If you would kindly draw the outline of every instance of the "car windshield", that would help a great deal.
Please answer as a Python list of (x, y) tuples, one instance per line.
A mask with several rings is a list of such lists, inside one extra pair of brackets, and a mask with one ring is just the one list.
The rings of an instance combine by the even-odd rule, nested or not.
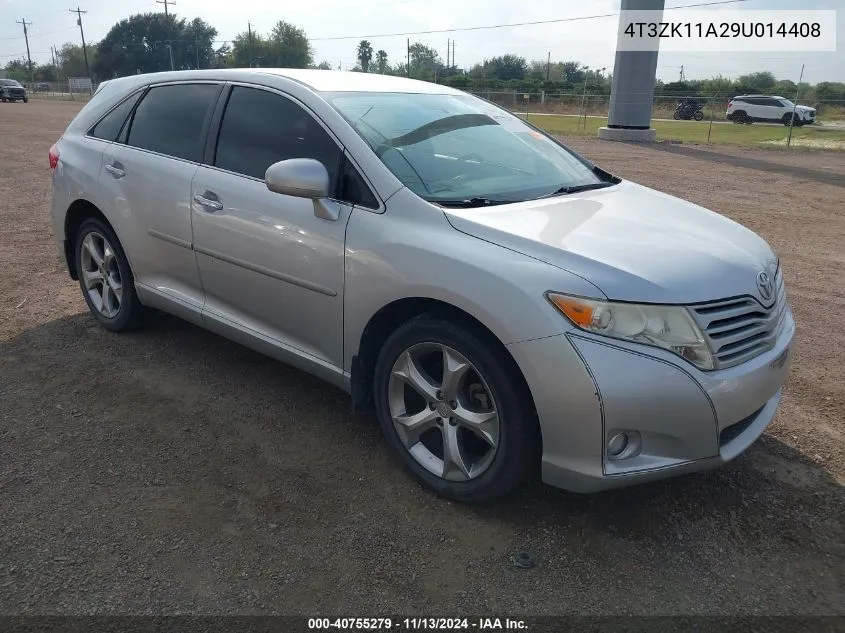
[(21, 85), (18, 81), (14, 80), (4, 79), (0, 79), (0, 85), (16, 87), (21, 87)]
[(781, 99), (781, 102), (783, 106), (790, 107), (794, 107), (795, 105), (793, 102), (787, 99)]
[(344, 92), (324, 94), (325, 98), (351, 125), (400, 181), (422, 198), (435, 203), (471, 206), (519, 201), (608, 185), (618, 181), (596, 168), (506, 111), (470, 95)]

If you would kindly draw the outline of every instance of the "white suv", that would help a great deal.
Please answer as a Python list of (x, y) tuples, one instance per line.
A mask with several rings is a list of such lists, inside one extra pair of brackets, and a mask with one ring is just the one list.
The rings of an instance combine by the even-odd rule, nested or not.
[(741, 95), (734, 98), (729, 102), (726, 113), (726, 118), (737, 123), (768, 122), (782, 123), (788, 127), (794, 110), (795, 119), (794, 125), (798, 126), (814, 123), (816, 112), (814, 108), (795, 104), (786, 98), (778, 96), (754, 95)]

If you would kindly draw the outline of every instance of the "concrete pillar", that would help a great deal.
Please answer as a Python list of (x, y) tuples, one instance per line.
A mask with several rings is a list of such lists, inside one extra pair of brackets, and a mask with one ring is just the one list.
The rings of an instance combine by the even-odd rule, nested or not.
[[(656, 133), (650, 126), (658, 56), (658, 51), (616, 51), (612, 82), (608, 126), (599, 129), (599, 139), (652, 142), (656, 140)], [(621, 0), (621, 10), (642, 10), (663, 11), (665, 0)], [(619, 38), (626, 37), (620, 33)]]

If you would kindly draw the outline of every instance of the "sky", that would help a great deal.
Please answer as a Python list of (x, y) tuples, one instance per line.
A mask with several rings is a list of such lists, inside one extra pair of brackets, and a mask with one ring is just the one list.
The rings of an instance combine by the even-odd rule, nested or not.
[[(619, 10), (619, 0), (377, 0), (178, 0), (169, 10), (189, 19), (200, 17), (217, 28), (221, 42), (247, 29), (247, 21), (259, 32), (267, 33), (280, 18), (303, 28), (312, 42), (316, 61), (325, 61), (346, 70), (354, 65), (356, 43), (366, 35), (375, 50), (385, 49), (392, 64), (405, 58), (406, 36), (380, 37), (376, 35), (413, 31), (438, 30), (605, 14)], [(488, 57), (510, 52), (531, 59), (574, 60), (593, 68), (612, 72), (618, 17), (612, 16), (571, 22), (461, 32), (411, 35), (411, 42), (420, 41), (437, 49), (445, 60), (448, 39), (455, 40), (455, 62), (464, 69)], [(722, 8), (767, 9), (837, 9), (837, 51), (825, 53), (660, 53), (657, 76), (664, 81), (678, 80), (682, 65), (687, 79), (706, 78), (719, 74), (732, 77), (760, 70), (769, 70), (779, 78), (797, 80), (804, 63), (804, 82), (845, 81), (845, 0), (749, 0)], [(0, 66), (10, 59), (25, 56), (26, 48), (20, 19), (30, 22), (30, 49), (34, 64), (50, 61), (50, 46), (68, 42), (81, 43), (75, 14), (68, 11), (74, 1), (84, 10), (83, 21), (86, 42), (99, 41), (117, 21), (132, 14), (160, 10), (164, 7), (152, 0), (0, 0)], [(666, 0), (666, 7), (676, 7), (702, 0)]]

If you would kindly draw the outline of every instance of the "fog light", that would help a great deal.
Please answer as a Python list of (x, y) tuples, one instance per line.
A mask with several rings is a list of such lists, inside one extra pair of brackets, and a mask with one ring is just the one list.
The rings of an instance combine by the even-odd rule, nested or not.
[(615, 457), (623, 453), (628, 446), (629, 440), (627, 434), (623, 432), (615, 435), (608, 441), (607, 447), (609, 455)]

